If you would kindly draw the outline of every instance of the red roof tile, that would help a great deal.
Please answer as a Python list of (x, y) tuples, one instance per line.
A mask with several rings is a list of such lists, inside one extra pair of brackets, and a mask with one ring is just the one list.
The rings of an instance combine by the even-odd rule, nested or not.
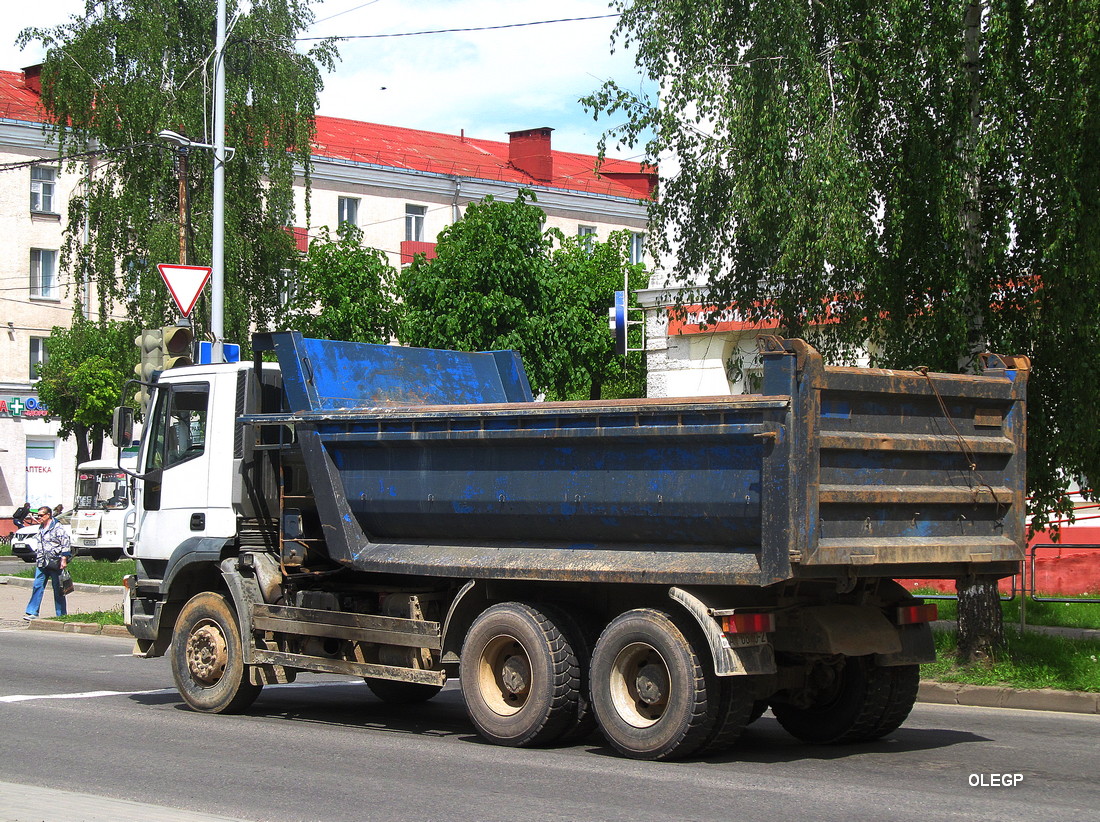
[(25, 87), (22, 72), (0, 71), (0, 119), (19, 120), (33, 122), (45, 122), (48, 116), (41, 107), (37, 93)]
[[(509, 142), (479, 139), (323, 116), (318, 116), (314, 155), (318, 157), (423, 172), (499, 181), (519, 186), (546, 187), (635, 199), (648, 198), (656, 181), (656, 170), (637, 163), (607, 158), (598, 174), (595, 155), (553, 151), (553, 179), (541, 182), (509, 163)], [(39, 94), (25, 87), (22, 72), (0, 71), (0, 119), (43, 122), (48, 119), (39, 102)]]

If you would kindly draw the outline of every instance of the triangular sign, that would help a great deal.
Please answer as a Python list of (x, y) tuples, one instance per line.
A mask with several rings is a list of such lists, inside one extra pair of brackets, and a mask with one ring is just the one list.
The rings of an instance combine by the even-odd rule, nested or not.
[(183, 317), (188, 317), (196, 304), (198, 298), (210, 277), (212, 271), (211, 267), (159, 264), (158, 269)]

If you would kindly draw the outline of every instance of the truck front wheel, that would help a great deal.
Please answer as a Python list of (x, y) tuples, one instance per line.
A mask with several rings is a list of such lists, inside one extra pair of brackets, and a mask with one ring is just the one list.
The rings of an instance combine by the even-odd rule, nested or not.
[(233, 713), (243, 711), (256, 699), (263, 686), (251, 683), (244, 663), (241, 637), (235, 614), (227, 598), (221, 594), (205, 592), (195, 596), (184, 605), (176, 622), (171, 657), (172, 672), (179, 692), (187, 704), (196, 711), (211, 713)]
[(666, 613), (652, 609), (638, 609), (621, 614), (603, 631), (594, 649), (591, 670), (592, 702), (600, 728), (612, 746), (625, 755), (640, 759), (669, 759), (692, 755), (708, 742), (718, 717), (720, 690), (717, 679), (706, 660), (702, 659), (689, 638), (690, 630)]
[(570, 644), (568, 634), (562, 631), (552, 618), (535, 606), (517, 602), (506, 602), (489, 607), (474, 621), (466, 636), (461, 654), (460, 680), (468, 714), (482, 736), (497, 744), (512, 746), (532, 746), (554, 742), (575, 725), (580, 703), (580, 672), (576, 654)]

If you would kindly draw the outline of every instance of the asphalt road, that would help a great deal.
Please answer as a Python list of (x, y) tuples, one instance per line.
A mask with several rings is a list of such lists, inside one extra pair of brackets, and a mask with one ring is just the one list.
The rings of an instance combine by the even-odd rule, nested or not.
[(550, 750), (514, 750), (484, 744), (473, 732), (453, 685), (428, 704), (399, 710), (375, 700), (361, 683), (308, 677), (293, 685), (267, 688), (247, 715), (207, 716), (186, 710), (175, 693), (166, 660), (132, 659), (127, 639), (15, 630), (0, 631), (0, 801), (4, 782), (79, 792), (247, 820), (644, 820), (768, 820), (786, 819), (901, 820), (971, 820), (1100, 819), (1100, 786), (1095, 765), (1100, 716), (919, 704), (904, 728), (879, 743), (847, 747), (812, 747), (789, 738), (768, 714), (750, 728), (737, 748), (722, 757), (679, 763), (644, 763), (619, 758), (596, 739), (582, 745)]

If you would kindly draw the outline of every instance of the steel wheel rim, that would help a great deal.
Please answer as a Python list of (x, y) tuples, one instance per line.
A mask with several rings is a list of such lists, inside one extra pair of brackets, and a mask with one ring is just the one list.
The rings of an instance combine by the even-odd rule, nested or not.
[(186, 658), (188, 670), (193, 680), (198, 684), (205, 687), (216, 685), (221, 679), (228, 664), (228, 644), (220, 627), (215, 621), (205, 620), (194, 628), (188, 637), (186, 645)]
[(478, 690), (487, 707), (499, 716), (511, 716), (520, 712), (526, 705), (531, 692), (531, 676), (532, 668), (529, 656), (521, 643), (511, 635), (499, 635), (488, 642), (481, 653), (477, 666)]
[(671, 678), (667, 664), (657, 649), (644, 641), (628, 644), (618, 652), (612, 665), (609, 684), (611, 700), (618, 716), (625, 722), (635, 728), (649, 728), (662, 719), (668, 706)]

